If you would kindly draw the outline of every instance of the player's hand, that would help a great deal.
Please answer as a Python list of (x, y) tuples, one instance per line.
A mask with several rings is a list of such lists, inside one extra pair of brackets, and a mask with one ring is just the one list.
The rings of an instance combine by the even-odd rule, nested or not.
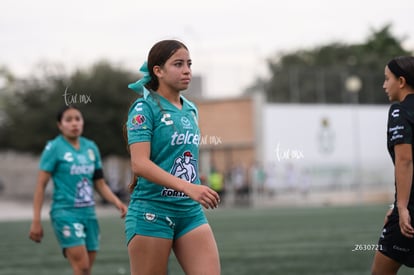
[(405, 208), (399, 209), (401, 208), (398, 209), (399, 213), (399, 223), (401, 232), (405, 237), (412, 238), (414, 237), (414, 229), (411, 224), (411, 221), (410, 214), (407, 208)]
[(188, 196), (195, 201), (199, 202), (201, 205), (207, 209), (212, 209), (217, 208), (220, 201), (220, 199), (219, 195), (215, 191), (208, 187), (203, 185), (197, 185), (189, 183), (185, 185), (184, 192)]
[(121, 218), (124, 218), (126, 216), (127, 210), (128, 207), (123, 203), (121, 202), (119, 202), (116, 206), (120, 212), (121, 214), (120, 213)]
[(43, 237), (43, 230), (42, 226), (40, 222), (32, 222), (29, 234), (29, 238), (35, 242), (40, 243)]

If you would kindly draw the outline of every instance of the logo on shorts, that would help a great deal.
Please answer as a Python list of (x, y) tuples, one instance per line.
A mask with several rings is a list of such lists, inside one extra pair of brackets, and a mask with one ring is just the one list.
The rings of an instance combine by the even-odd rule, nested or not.
[(144, 214), (144, 219), (149, 222), (155, 222), (156, 220), (156, 214), (150, 213), (148, 213), (148, 212)]
[(385, 238), (384, 234), (386, 233), (386, 229), (384, 228), (381, 234), (380, 238)]
[(63, 227), (62, 232), (62, 233), (65, 238), (69, 238), (71, 235), (70, 227), (66, 225), (66, 226)]
[(405, 248), (397, 246), (398, 245), (393, 245), (393, 249), (396, 250), (407, 253), (408, 252), (411, 250), (409, 248)]
[(168, 223), (170, 228), (174, 229), (175, 225), (175, 223), (168, 217), (166, 217), (166, 219)]

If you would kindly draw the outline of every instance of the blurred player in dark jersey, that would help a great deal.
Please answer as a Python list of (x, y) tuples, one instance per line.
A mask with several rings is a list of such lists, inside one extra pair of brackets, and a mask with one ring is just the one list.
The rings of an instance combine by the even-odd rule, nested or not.
[(387, 213), (385, 219), (385, 223), (378, 244), (378, 250), (376, 251), (372, 267), (372, 274), (377, 275), (386, 275), (397, 274), (399, 268), (403, 265), (414, 268), (414, 230), (412, 221), (414, 220), (414, 193), (413, 186), (414, 174), (413, 169), (414, 119), (414, 57), (407, 56), (392, 59), (385, 68), (385, 79), (383, 87), (391, 103), (393, 102), (389, 109), (387, 131), (387, 143), (389, 152), (395, 167), (395, 200), (391, 208)]

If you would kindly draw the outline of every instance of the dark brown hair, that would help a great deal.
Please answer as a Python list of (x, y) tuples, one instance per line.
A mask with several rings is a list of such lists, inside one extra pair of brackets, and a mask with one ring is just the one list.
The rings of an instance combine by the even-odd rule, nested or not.
[(390, 70), (397, 78), (402, 77), (404, 77), (406, 82), (410, 87), (414, 89), (414, 57), (412, 56), (400, 56), (392, 59), (387, 65)]
[(182, 48), (189, 50), (182, 42), (175, 40), (163, 40), (156, 43), (151, 49), (148, 55), (147, 61), (148, 67), (149, 72), (151, 77), (151, 81), (145, 85), (149, 90), (155, 91), (159, 88), (159, 83), (157, 78), (153, 71), (154, 66), (158, 66), (162, 67), (173, 54), (178, 50)]

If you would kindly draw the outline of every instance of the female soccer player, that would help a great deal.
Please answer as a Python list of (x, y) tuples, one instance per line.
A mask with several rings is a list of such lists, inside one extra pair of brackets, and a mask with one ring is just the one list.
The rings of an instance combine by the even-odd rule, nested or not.
[(414, 175), (413, 166), (414, 150), (413, 150), (414, 138), (414, 57), (398, 57), (391, 60), (385, 68), (385, 80), (383, 86), (391, 102), (395, 102), (390, 106), (388, 118), (387, 135), (388, 150), (390, 154), (395, 167), (395, 200), (392, 208), (387, 212), (383, 229), (378, 245), (378, 249), (375, 254), (372, 269), (372, 275), (386, 275), (397, 274), (397, 273), (402, 264), (414, 268), (414, 230), (412, 222), (414, 217), (414, 190), (413, 185)]
[(198, 125), (197, 109), (195, 105), (182, 96), (180, 92), (187, 89), (191, 80), (191, 61), (188, 49), (183, 43), (175, 40), (164, 40), (155, 44), (150, 50), (147, 61), (141, 68), (144, 78), (128, 86), (142, 96), (134, 102), (130, 109), (126, 126), (132, 170), (138, 180), (134, 184), (126, 221), (126, 235), (132, 275), (165, 275), (171, 249), (173, 251), (185, 273), (189, 275), (203, 274), (216, 275), (220, 274), (219, 255), (216, 242), (201, 205), (208, 209), (217, 208), (219, 201), (219, 195), (208, 187), (200, 184), (198, 165), (198, 159), (200, 136)]
[(43, 230), (41, 222), (41, 210), (44, 200), (44, 193), (50, 178), (52, 178), (54, 185), (52, 202), (50, 214), (52, 224), (59, 243), (73, 270), (73, 275), (89, 275), (99, 247), (99, 227), (95, 211), (94, 188), (105, 199), (116, 206), (121, 211), (121, 217), (125, 216), (127, 208), (113, 193), (104, 180), (100, 155), (98, 148), (94, 142), (81, 136), (84, 122), (81, 112), (73, 106), (67, 106), (59, 113), (57, 119), (61, 135), (48, 142), (41, 156), (40, 163), (40, 169), (33, 201), (33, 218), (29, 235), (30, 239), (39, 243), (43, 237)]

